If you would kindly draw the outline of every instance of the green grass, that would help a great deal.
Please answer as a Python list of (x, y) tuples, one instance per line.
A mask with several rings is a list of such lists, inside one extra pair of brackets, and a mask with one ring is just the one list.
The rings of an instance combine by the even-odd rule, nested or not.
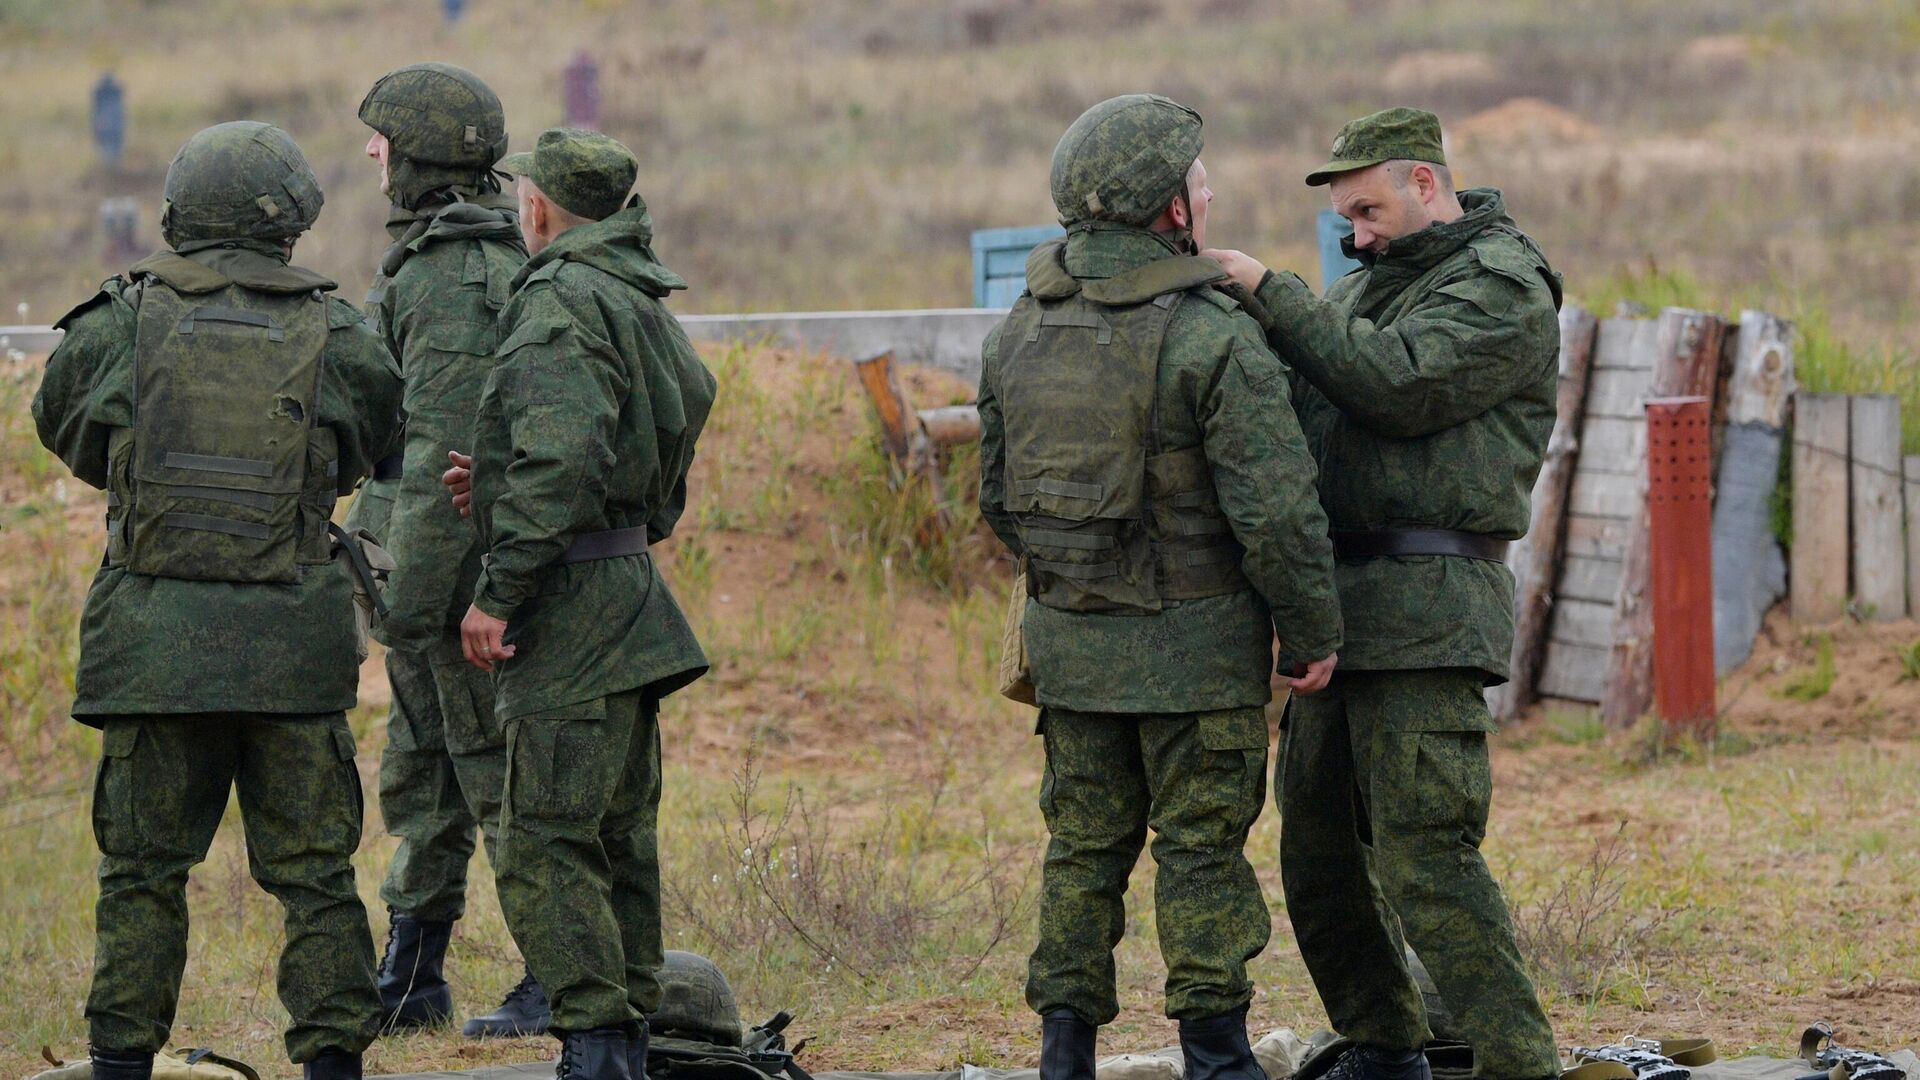
[(1808, 702), (1820, 699), (1830, 692), (1837, 676), (1833, 640), (1830, 633), (1821, 632), (1812, 636), (1810, 643), (1815, 651), (1815, 660), (1811, 667), (1797, 675), (1782, 686), (1779, 692), (1782, 697), (1792, 700)]

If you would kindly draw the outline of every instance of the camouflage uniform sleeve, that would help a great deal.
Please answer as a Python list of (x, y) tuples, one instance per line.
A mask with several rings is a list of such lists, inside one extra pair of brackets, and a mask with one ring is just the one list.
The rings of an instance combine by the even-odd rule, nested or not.
[(327, 302), (330, 333), (325, 348), (325, 375), (321, 381), (319, 422), (334, 430), (338, 455), (338, 493), (346, 495), (371, 472), (373, 464), (388, 453), (400, 435), (399, 411), (402, 389), (399, 369), (378, 332), (351, 303), (331, 297)]
[(1328, 525), (1316, 488), (1316, 467), (1290, 401), (1286, 368), (1249, 328), (1233, 337), (1230, 353), (1199, 404), (1198, 416), (1221, 510), (1230, 521), (1235, 538), (1246, 548), (1242, 571), (1270, 605), (1284, 659), (1315, 661), (1339, 650), (1343, 632)]
[(1003, 415), (995, 392), (998, 342), (1000, 328), (996, 327), (984, 341), (982, 353), (982, 373), (977, 396), (977, 407), (981, 422), (979, 507), (983, 518), (1007, 547), (1017, 555), (1023, 554), (1016, 524), (1006, 510), (1004, 484), (1005, 450)]
[(1344, 413), (1379, 434), (1396, 438), (1421, 437), (1459, 424), (1501, 403), (1538, 378), (1542, 343), (1558, 340), (1554, 307), (1544, 282), (1530, 285), (1488, 271), (1438, 286), (1417, 307), (1383, 330), (1368, 319), (1349, 317), (1339, 305), (1318, 299), (1296, 274), (1272, 274), (1257, 294), (1273, 318), (1269, 339), (1275, 349)]
[(627, 388), (626, 367), (604, 333), (598, 308), (589, 298), (578, 304), (563, 304), (559, 288), (550, 285), (529, 296), (504, 341), (492, 376), (507, 424), (512, 456), (503, 476), (501, 493), (489, 508), (489, 552), (476, 588), (474, 604), (490, 616), (506, 620), (534, 594), (543, 570), (564, 552), (570, 534), (603, 528), (606, 494), (622, 394)]
[(108, 481), (108, 443), (113, 428), (132, 426), (132, 362), (136, 328), (135, 310), (123, 297), (124, 284), (118, 277), (107, 282), (99, 293), (64, 317), (57, 324), (66, 334), (50, 357), (31, 407), (41, 444), (61, 459), (82, 482), (103, 489)]

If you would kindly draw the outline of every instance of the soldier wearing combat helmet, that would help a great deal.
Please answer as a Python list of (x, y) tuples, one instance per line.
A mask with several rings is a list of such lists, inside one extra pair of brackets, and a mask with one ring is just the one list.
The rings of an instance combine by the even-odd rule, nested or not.
[(74, 718), (103, 731), (103, 754), (92, 812), (101, 857), (95, 971), (86, 1007), (96, 1080), (145, 1080), (173, 1025), (187, 945), (186, 874), (205, 856), (232, 792), (237, 790), (253, 875), (286, 912), (278, 988), (290, 1016), (285, 1046), (308, 1080), (357, 1078), (377, 1007), (373, 948), (350, 861), (363, 827), (354, 741), (343, 712), (357, 701), (356, 593), (373, 591), (360, 541), (328, 525), (336, 498), (352, 490), (395, 437), (400, 378), (377, 333), (349, 303), (327, 297), (335, 282), (289, 263), (293, 240), (312, 225), (323, 201), (312, 170), (287, 134), (266, 124), (235, 121), (201, 131), (180, 150), (167, 174), (161, 226), (169, 250), (143, 260), (68, 315), (33, 406), (40, 439), (86, 483), (107, 490), (106, 549), (82, 618)]
[[(512, 195), (503, 194), (494, 167), (508, 143), (499, 99), (477, 75), (449, 64), (423, 63), (401, 68), (376, 81), (358, 114), (374, 131), (367, 146), (391, 205), (387, 226), (391, 239), (368, 299), (368, 312), (400, 364), (407, 388), (405, 445), (376, 466), (374, 479), (356, 500), (350, 521), (377, 536), (398, 562), (386, 595), (390, 611), (380, 629), (393, 698), (380, 774), (380, 800), (386, 827), (401, 840), (380, 891), (390, 913), (387, 944), (379, 974), (384, 1030), (444, 1023), (455, 1009), (443, 965), (454, 922), (462, 916), (476, 824), (493, 863), (507, 755), (488, 675), (463, 662), (457, 627), (481, 565), (477, 537), (447, 501), (438, 480), (450, 450), (471, 446), (473, 418), (498, 339), (494, 323), (526, 254)], [(537, 1034), (546, 1031), (549, 1015), (545, 993), (528, 973), (494, 1012), (467, 1021), (468, 1036)]]
[(978, 401), (983, 427), (980, 507), (997, 534), (1022, 560), (1030, 582), (1024, 629), (1046, 761), (1039, 801), (1051, 835), (1043, 872), (1039, 942), (1030, 961), (1026, 1000), (1042, 1017), (1043, 1080), (1093, 1080), (1096, 1029), (1118, 1015), (1112, 950), (1123, 934), (1128, 876), (1152, 829), (1159, 936), (1168, 969), (1166, 1012), (1178, 1020), (1188, 1080), (1260, 1080), (1244, 1027), (1251, 988), (1245, 965), (1269, 940), (1269, 912), (1242, 847), (1263, 802), (1275, 632), (1293, 690), (1308, 694), (1326, 683), (1342, 638), (1330, 555), (1311, 457), (1290, 405), (1286, 372), (1232, 296), (1219, 263), (1189, 254), (1205, 242), (1209, 190), (1198, 114), (1160, 96), (1128, 95), (1097, 104), (1072, 124), (1054, 152), (1050, 187), (1069, 236), (1036, 249), (1027, 263), (1027, 291), (985, 343)]

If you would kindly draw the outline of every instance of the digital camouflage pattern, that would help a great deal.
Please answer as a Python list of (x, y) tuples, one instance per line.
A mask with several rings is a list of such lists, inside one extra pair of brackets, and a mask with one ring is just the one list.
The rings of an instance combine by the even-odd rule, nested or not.
[(94, 1049), (158, 1052), (170, 1038), (189, 941), (186, 883), (190, 868), (203, 861), (228, 803), (229, 791), (237, 791), (252, 876), (284, 908), (285, 937), (278, 968), (278, 994), (290, 1017), (285, 1043), (292, 1062), (303, 1063), (329, 1047), (357, 1054), (370, 1043), (379, 1002), (374, 986), (375, 954), (350, 860), (360, 841), (363, 809), (352, 735), (341, 712), (319, 715), (230, 713), (190, 716), (111, 716), (104, 719), (103, 755), (93, 798), (93, 826), (101, 857), (94, 978), (85, 1008)]
[(1203, 148), (1202, 122), (1198, 112), (1158, 95), (1132, 94), (1111, 98), (1088, 109), (1069, 128), (1055, 148), (1051, 166), (1050, 184), (1053, 201), (1063, 224), (1099, 220), (1137, 226), (1150, 225), (1183, 190), (1187, 174)]
[(502, 913), (533, 974), (549, 995), (553, 1031), (564, 1032), (619, 1025), (644, 1018), (661, 1006), (662, 990), (658, 970), (663, 962), (657, 836), (660, 783), (660, 749), (656, 698), (637, 688), (559, 710), (514, 719), (507, 724), (509, 768), (495, 876)]
[[(1258, 326), (1222, 296), (1195, 292), (1174, 307), (1160, 353), (1151, 408), (1164, 449), (1202, 448), (1218, 505), (1245, 552), (1239, 565), (1253, 588), (1171, 604), (1156, 615), (1113, 615), (1061, 610), (1033, 601), (1026, 608), (1024, 633), (1039, 704), (1092, 712), (1173, 713), (1262, 706), (1271, 698), (1272, 641), (1277, 631), (1286, 660), (1317, 660), (1340, 648), (1341, 630), (1325, 521), (1314, 492), (1315, 471), (1289, 402), (1286, 369), (1261, 341)], [(980, 508), (995, 532), (1017, 554), (1026, 555), (1017, 525), (1007, 508), (1006, 431), (1000, 392), (1000, 328), (986, 339), (978, 401), (983, 425)], [(1100, 282), (1178, 254), (1167, 240), (1141, 228), (1081, 225), (1069, 233), (1060, 264), (1075, 279)], [(1055, 405), (1068, 418), (1076, 403), (1064, 399)], [(1111, 388), (1089, 386), (1086, 393), (1110, 393)]]
[[(358, 655), (351, 582), (344, 560), (302, 564), (292, 585), (187, 580), (133, 573), (110, 552), (90, 588), (82, 621), (74, 716), (96, 726), (109, 714), (237, 712), (328, 714), (356, 704)], [(265, 293), (304, 294), (333, 288), (333, 282), (289, 264), (280, 245), (242, 239), (149, 258), (62, 319), (65, 336), (51, 357), (32, 407), (41, 441), (84, 482), (99, 488), (119, 487), (110, 519), (127, 512), (125, 479), (133, 422), (137, 281), (150, 276), (183, 293), (209, 293), (235, 285)], [(350, 304), (330, 298), (325, 303), (327, 327), (307, 473), (320, 482), (303, 497), (301, 543), (319, 542), (336, 495), (349, 493), (393, 441), (400, 398), (399, 374), (378, 335)]]
[(1275, 787), (1282, 814), (1281, 860), (1287, 908), (1300, 949), (1335, 1031), (1360, 1043), (1395, 1051), (1418, 1047), (1429, 1037), (1420, 993), (1404, 959), (1406, 943), (1417, 951), (1448, 1010), (1449, 1032), (1473, 1046), (1477, 1076), (1485, 1080), (1534, 1080), (1559, 1074), (1556, 1044), (1519, 954), (1506, 902), (1479, 849), (1488, 821), (1492, 784), (1485, 739), (1491, 725), (1479, 673), (1469, 667), (1415, 671), (1348, 671), (1342, 666), (1326, 691), (1291, 701)]
[(502, 171), (527, 177), (551, 200), (569, 212), (596, 222), (609, 217), (627, 206), (637, 174), (638, 162), (622, 143), (598, 132), (583, 129), (557, 128), (542, 132), (533, 151), (510, 155), (499, 164)]
[(317, 179), (298, 146), (282, 129), (256, 121), (234, 121), (205, 128), (184, 144), (171, 163), (165, 181), (161, 227), (164, 241), (177, 250), (191, 244), (237, 239), (278, 240), (296, 236), (313, 226), (324, 201)]
[(1166, 1011), (1171, 1018), (1204, 1019), (1244, 1008), (1252, 995), (1245, 965), (1266, 946), (1271, 921), (1258, 881), (1242, 850), (1265, 797), (1267, 729), (1262, 708), (1159, 715), (1092, 713), (1049, 707), (1041, 715), (1047, 762), (1038, 799), (1050, 833), (1043, 871), (1039, 940), (1028, 969), (1027, 1002), (1038, 1014), (1069, 1007), (1090, 1023), (1103, 1026), (1118, 1016), (1113, 951), (1124, 933), (1126, 885), (1151, 827), (1158, 938), (1167, 968)]
[(449, 191), (471, 198), (499, 192), (499, 185), (490, 168), (504, 155), (508, 142), (504, 111), (496, 94), (474, 73), (447, 63), (421, 63), (397, 69), (378, 79), (360, 104), (359, 119), (389, 139), (387, 171), (389, 197), (395, 207), (408, 211), (444, 202)]
[[(1321, 301), (1296, 274), (1271, 274), (1256, 294), (1271, 316), (1269, 342), (1293, 371), (1293, 400), (1320, 472), (1320, 497), (1333, 530), (1442, 528), (1517, 540), (1529, 527), (1531, 491), (1555, 417), (1560, 283), (1535, 244), (1514, 227), (1496, 190), (1480, 189), (1460, 194), (1465, 217), (1393, 241), (1386, 255), (1339, 280)], [(1506, 680), (1513, 629), (1511, 573), (1501, 564), (1469, 558), (1419, 556), (1341, 560), (1336, 577), (1346, 632), (1341, 671), (1476, 667), (1490, 684)]]
[(1341, 129), (1333, 142), (1330, 160), (1305, 178), (1309, 187), (1328, 184), (1334, 176), (1390, 160), (1420, 161), (1444, 166), (1446, 162), (1441, 125), (1436, 115), (1424, 110), (1396, 106), (1349, 122)]
[(488, 553), (472, 603), (509, 625), (504, 639), (518, 650), (495, 680), (502, 721), (595, 700), (642, 686), (661, 698), (704, 674), (708, 661), (650, 555), (561, 564), (557, 560), (575, 534), (644, 527), (649, 544), (669, 538), (685, 506), (694, 443), (711, 407), (716, 384), (661, 299), (686, 283), (653, 257), (648, 211), (637, 205), (601, 221), (567, 229), (522, 268), (501, 325), (503, 338), (482, 395), (473, 450), (473, 519)]

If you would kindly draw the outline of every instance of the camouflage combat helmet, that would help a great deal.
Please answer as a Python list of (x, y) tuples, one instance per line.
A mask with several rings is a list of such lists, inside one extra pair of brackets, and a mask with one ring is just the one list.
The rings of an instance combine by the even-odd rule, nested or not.
[(711, 961), (697, 954), (667, 949), (659, 975), (662, 986), (661, 1005), (647, 1019), (653, 1034), (667, 1038), (685, 1039), (729, 1047), (741, 1047), (743, 1039), (743, 1029), (735, 997), (725, 977)]
[(206, 128), (187, 141), (172, 160), (165, 181), (161, 225), (164, 241), (173, 248), (198, 241), (248, 239), (281, 240), (299, 235), (312, 226), (324, 202), (316, 176), (296, 143), (280, 128), (256, 121), (233, 121)]
[(498, 96), (475, 73), (445, 63), (422, 63), (397, 69), (378, 79), (363, 100), (358, 115), (363, 122), (389, 139), (388, 194), (394, 205), (416, 211), (430, 195), (452, 189), (465, 196), (499, 190), (490, 169), (505, 153), (508, 143), (504, 111)]
[(1159, 95), (1133, 94), (1111, 98), (1088, 109), (1069, 127), (1055, 149), (1051, 167), (1051, 195), (1064, 224), (1098, 219), (1139, 226), (1149, 225), (1183, 189), (1187, 173), (1202, 150), (1201, 117), (1195, 111)]

